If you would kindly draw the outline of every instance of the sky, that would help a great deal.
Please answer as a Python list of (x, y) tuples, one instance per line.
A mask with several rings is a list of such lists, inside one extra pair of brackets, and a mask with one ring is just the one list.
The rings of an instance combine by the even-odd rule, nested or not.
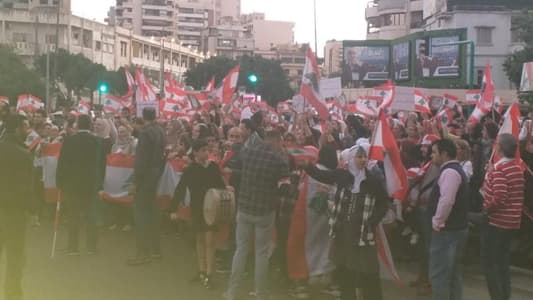
[[(317, 29), (319, 55), (321, 55), (326, 41), (331, 39), (342, 40), (356, 40), (365, 39), (366, 33), (365, 8), (367, 1), (363, 0), (316, 0), (317, 4)], [(290, 21), (295, 23), (295, 40), (299, 43), (310, 43), (314, 49), (313, 0), (241, 0), (242, 13), (264, 12), (268, 20)], [(114, 0), (72, 0), (72, 11), (76, 15), (91, 19), (95, 19), (102, 22), (107, 15), (108, 9), (117, 2)]]

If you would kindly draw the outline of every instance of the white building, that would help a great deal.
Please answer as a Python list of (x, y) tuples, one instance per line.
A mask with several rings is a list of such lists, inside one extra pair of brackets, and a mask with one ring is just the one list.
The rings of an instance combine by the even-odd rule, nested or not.
[(533, 1), (523, 0), (512, 1), (500, 0), (417, 0), (413, 1), (405, 0), (372, 0), (366, 9), (366, 17), (368, 25), (367, 39), (395, 39), (417, 31), (424, 31), (465, 28), (467, 32), (467, 39), (475, 42), (475, 82), (480, 83), (483, 76), (483, 70), (487, 60), (491, 63), (494, 82), (498, 89), (508, 89), (512, 87), (503, 69), (503, 63), (508, 56), (522, 46), (512, 31), (513, 18), (523, 9), (533, 10)]
[(241, 0), (215, 0), (215, 8), (216, 20), (219, 24), (223, 19), (237, 21), (240, 19), (241, 11)]
[(178, 41), (184, 45), (194, 47), (195, 49), (199, 49), (201, 45), (201, 36), (204, 29), (211, 25), (215, 25), (213, 6), (211, 0), (204, 1), (192, 0), (178, 0), (176, 3), (176, 28), (175, 35)]
[(254, 39), (250, 31), (244, 26), (237, 23), (235, 24), (226, 24), (211, 26), (205, 29), (202, 34), (202, 44), (201, 48), (203, 52), (219, 56), (223, 56), (235, 59), (245, 55), (253, 55), (255, 47), (254, 44)]
[(253, 36), (255, 40), (255, 49), (267, 50), (276, 46), (277, 45), (290, 45), (294, 43), (294, 28), (295, 24), (292, 22), (281, 21), (265, 20), (265, 15), (261, 13), (253, 13), (253, 14), (241, 16), (241, 23), (246, 26)]
[(41, 11), (53, 11), (57, 12), (57, 4), (60, 3), (60, 10), (65, 13), (71, 12), (71, 0), (21, 0), (2, 0), (0, 3), (0, 8), (12, 9), (29, 10), (33, 10), (37, 9)]
[[(58, 46), (74, 54), (82, 54), (93, 62), (104, 65), (108, 70), (117, 70), (121, 67), (135, 65), (141, 68), (158, 72), (161, 68), (161, 55), (164, 62), (164, 69), (171, 71), (177, 78), (182, 78), (187, 69), (204, 60), (205, 56), (195, 50), (180, 45), (169, 40), (165, 40), (140, 36), (127, 29), (107, 25), (69, 14), (60, 14)], [(53, 13), (42, 13), (25, 10), (5, 9), (0, 11), (0, 43), (12, 46), (17, 54), (27, 63), (31, 63), (34, 58), (49, 51), (55, 51), (57, 14)]]
[(340, 75), (342, 71), (342, 66), (343, 55), (342, 50), (343, 48), (342, 41), (331, 40), (326, 42), (324, 49), (324, 72), (326, 76), (338, 74)]

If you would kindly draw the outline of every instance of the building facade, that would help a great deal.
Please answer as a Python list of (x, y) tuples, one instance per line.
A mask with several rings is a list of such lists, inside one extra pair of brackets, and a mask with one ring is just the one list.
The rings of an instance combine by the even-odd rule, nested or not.
[(82, 54), (93, 62), (104, 65), (108, 70), (117, 70), (121, 67), (134, 65), (147, 70), (158, 72), (163, 64), (165, 70), (172, 72), (178, 78), (182, 78), (187, 69), (203, 61), (205, 57), (197, 51), (180, 45), (169, 40), (145, 37), (135, 34), (130, 30), (115, 26), (111, 26), (69, 14), (60, 14), (59, 29), (57, 32), (57, 14), (53, 13), (37, 13), (25, 10), (3, 9), (0, 13), (0, 43), (13, 47), (14, 51), (22, 58), (24, 62), (29, 64), (38, 56), (55, 50), (56, 40), (56, 33), (59, 31), (58, 46), (73, 54)]
[[(484, 67), (488, 60), (491, 64), (494, 82), (498, 89), (508, 89), (513, 87), (503, 69), (503, 63), (509, 55), (523, 46), (512, 31), (513, 19), (524, 9), (533, 10), (533, 1), (523, 0), (508, 1), (504, 0), (399, 0), (375, 0), (368, 3), (366, 10), (366, 17), (368, 25), (367, 39), (371, 40), (378, 39), (396, 39), (412, 33), (423, 31), (454, 29), (466, 29), (467, 34), (466, 39), (473, 41), (475, 45), (474, 82), (478, 84), (482, 81)], [(467, 71), (470, 72), (470, 64)]]
[(217, 23), (219, 23), (223, 20), (227, 20), (238, 21), (241, 15), (241, 0), (215, 0), (215, 14)]
[(60, 4), (59, 10), (64, 13), (69, 13), (71, 10), (71, 0), (18, 0), (4, 0), (0, 2), (0, 8), (11, 9), (30, 10), (34, 11), (35, 10), (52, 12), (53, 11), (57, 12), (57, 5)]
[(287, 76), (291, 87), (295, 91), (299, 89), (305, 65), (306, 57), (306, 52), (309, 45), (307, 44), (287, 44), (283, 45), (277, 45), (277, 46), (267, 50), (262, 50), (256, 49), (254, 54), (263, 58), (280, 61), (281, 68), (283, 69)]
[(253, 36), (255, 40), (255, 49), (266, 50), (273, 48), (278, 45), (289, 45), (294, 43), (294, 28), (295, 24), (293, 22), (266, 20), (264, 13), (253, 13), (253, 14), (241, 16), (241, 22)]
[(203, 53), (226, 57), (236, 59), (246, 55), (250, 56), (253, 55), (255, 47), (254, 45), (255, 41), (250, 31), (244, 26), (237, 23), (227, 23), (214, 26), (211, 26), (205, 29), (202, 34), (202, 47), (201, 49)]
[(342, 72), (342, 65), (343, 55), (342, 50), (343, 48), (342, 41), (331, 40), (326, 42), (324, 49), (324, 74), (328, 77), (338, 75), (340, 76)]

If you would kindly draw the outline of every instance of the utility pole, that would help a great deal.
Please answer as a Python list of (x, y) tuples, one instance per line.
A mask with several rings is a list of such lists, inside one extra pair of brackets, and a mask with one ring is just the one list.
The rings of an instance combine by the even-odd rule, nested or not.
[(45, 46), (47, 47), (46, 60), (46, 107), (47, 113), (50, 113), (51, 111), (50, 90), (50, 48), (48, 44)]
[[(57, 76), (59, 59), (59, 55), (58, 51), (59, 47), (59, 36), (60, 18), (61, 0), (58, 0), (57, 4), (56, 21), (56, 31), (55, 42), (54, 63), (53, 68), (52, 75), (50, 79), (55, 82)], [(55, 97), (57, 100), (57, 93), (55, 93)], [(47, 101), (53, 102), (52, 101), (47, 98)]]
[(165, 94), (164, 87), (164, 69), (165, 65), (164, 58), (164, 37), (161, 37), (161, 41), (160, 60), (160, 72), (159, 76), (160, 90), (160, 99), (163, 99)]
[(318, 50), (317, 33), (317, 13), (316, 0), (313, 0), (314, 8), (314, 35), (315, 51), (315, 55), (318, 59)]

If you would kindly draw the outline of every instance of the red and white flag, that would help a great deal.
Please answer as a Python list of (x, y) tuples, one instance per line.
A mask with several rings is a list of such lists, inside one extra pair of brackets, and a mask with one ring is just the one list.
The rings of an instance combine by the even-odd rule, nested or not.
[(324, 99), (320, 93), (319, 81), (320, 83), (320, 75), (316, 57), (311, 48), (307, 48), (306, 61), (303, 72), (303, 76), (300, 88), (300, 93), (309, 103), (317, 112), (320, 118), (327, 121), (329, 113), (328, 108)]
[(128, 190), (129, 186), (133, 183), (133, 174), (135, 157), (132, 155), (128, 155), (120, 153), (112, 153), (107, 156), (105, 175), (103, 189), (104, 190), (99, 193), (100, 199), (114, 203), (119, 203), (125, 205), (131, 205), (133, 199)]
[(0, 103), (5, 103), (3, 104), (9, 105), (9, 100), (8, 98), (4, 96), (0, 96)]
[(375, 95), (380, 97), (383, 99), (379, 107), (380, 110), (384, 110), (388, 113), (389, 112), (395, 96), (395, 85), (390, 80), (384, 84), (380, 86), (374, 87)]
[(37, 97), (30, 94), (22, 94), (24, 95), (19, 95), (17, 102), (17, 111), (23, 111), (28, 112), (43, 108), (44, 104), (41, 99)]
[(426, 114), (431, 115), (431, 110), (429, 106), (429, 101), (427, 97), (420, 90), (416, 89), (415, 88), (414, 95), (415, 111)]
[[(162, 175), (158, 183), (157, 198), (158, 205), (160, 209), (166, 210), (170, 208), (176, 187), (181, 179), (183, 172), (188, 164), (187, 160), (176, 158), (178, 159), (168, 160), (166, 164)], [(185, 220), (190, 220), (191, 216), (190, 211), (190, 192), (187, 190), (185, 197), (180, 205), (177, 210), (178, 218)]]
[(177, 101), (184, 104), (181, 105), (186, 106), (186, 105), (188, 101), (186, 92), (182, 88), (178, 86), (176, 81), (171, 78), (171, 76), (170, 72), (166, 72), (164, 81), (165, 97), (167, 99)]
[(83, 100), (80, 100), (77, 107), (77, 112), (80, 114), (84, 114), (88, 115), (90, 113), (91, 107), (90, 103), (87, 102)]
[(59, 190), (56, 184), (56, 175), (58, 160), (62, 144), (58, 143), (43, 143), (41, 147), (41, 158), (43, 173), (43, 180), (45, 201), (48, 203), (55, 203), (59, 198)]
[(469, 105), (477, 105), (477, 104), (481, 98), (481, 94), (480, 90), (470, 90), (466, 92), (466, 103)]
[(137, 102), (144, 102), (157, 101), (157, 96), (154, 88), (152, 84), (148, 80), (140, 69), (136, 69), (135, 75), (136, 87), (136, 92), (135, 94)]
[(436, 115), (436, 119), (441, 122), (442, 127), (446, 127), (450, 124), (453, 119), (453, 113), (451, 109), (447, 107), (443, 107), (440, 112)]
[[(499, 130), (498, 135), (505, 134), (510, 134), (514, 136), (518, 142), (519, 138), (520, 126), (520, 109), (518, 103), (513, 103), (506, 111), (503, 117), (503, 121), (502, 125)], [(500, 158), (495, 152), (498, 141), (498, 136), (495, 141), (493, 149), (492, 162), (494, 163), (498, 162)], [(521, 159), (520, 154), (520, 147), (518, 147), (516, 153), (515, 158), (519, 163)]]
[(32, 129), (26, 137), (25, 142), (24, 142), (29, 151), (32, 152), (35, 150), (42, 140), (42, 139), (38, 133), (34, 130)]
[(486, 65), (482, 83), (482, 86), (480, 90), (480, 100), (477, 104), (472, 114), (469, 119), (469, 122), (475, 123), (478, 122), (487, 114), (493, 109), (494, 103), (494, 92), (495, 88), (492, 79), (491, 71), (491, 67), (488, 62)]
[(501, 97), (499, 96), (495, 96), (494, 99), (494, 110), (500, 115), (502, 115), (504, 109), (503, 105), (503, 101)]
[(463, 111), (461, 103), (460, 103), (458, 98), (452, 95), (448, 94), (444, 94), (443, 98), (444, 98), (443, 106), (456, 111), (461, 115), (463, 115)]
[(351, 113), (357, 113), (362, 114), (369, 117), (376, 117), (378, 114), (378, 108), (382, 97), (368, 96), (364, 96), (351, 103), (346, 106), (345, 110)]
[(210, 93), (214, 91), (215, 87), (215, 77), (213, 76), (209, 82), (207, 84), (204, 91), (208, 93)]
[(236, 90), (239, 76), (240, 68), (238, 64), (227, 74), (218, 87), (215, 92), (215, 100), (216, 100), (222, 103), (230, 103)]
[(135, 87), (135, 80), (131, 74), (128, 70), (125, 70), (125, 76), (128, 87), (128, 94), (134, 95), (133, 94)]
[(125, 106), (123, 101), (121, 99), (110, 94), (103, 95), (104, 99), (103, 100), (103, 110), (104, 112), (109, 114), (118, 115)]
[(388, 193), (391, 197), (405, 202), (407, 197), (408, 187), (407, 173), (402, 163), (399, 150), (395, 139), (391, 131), (386, 115), (384, 111), (380, 111), (379, 117), (376, 126), (369, 155), (369, 159), (374, 160), (383, 161), (384, 165), (384, 171), (386, 179), (386, 184)]

